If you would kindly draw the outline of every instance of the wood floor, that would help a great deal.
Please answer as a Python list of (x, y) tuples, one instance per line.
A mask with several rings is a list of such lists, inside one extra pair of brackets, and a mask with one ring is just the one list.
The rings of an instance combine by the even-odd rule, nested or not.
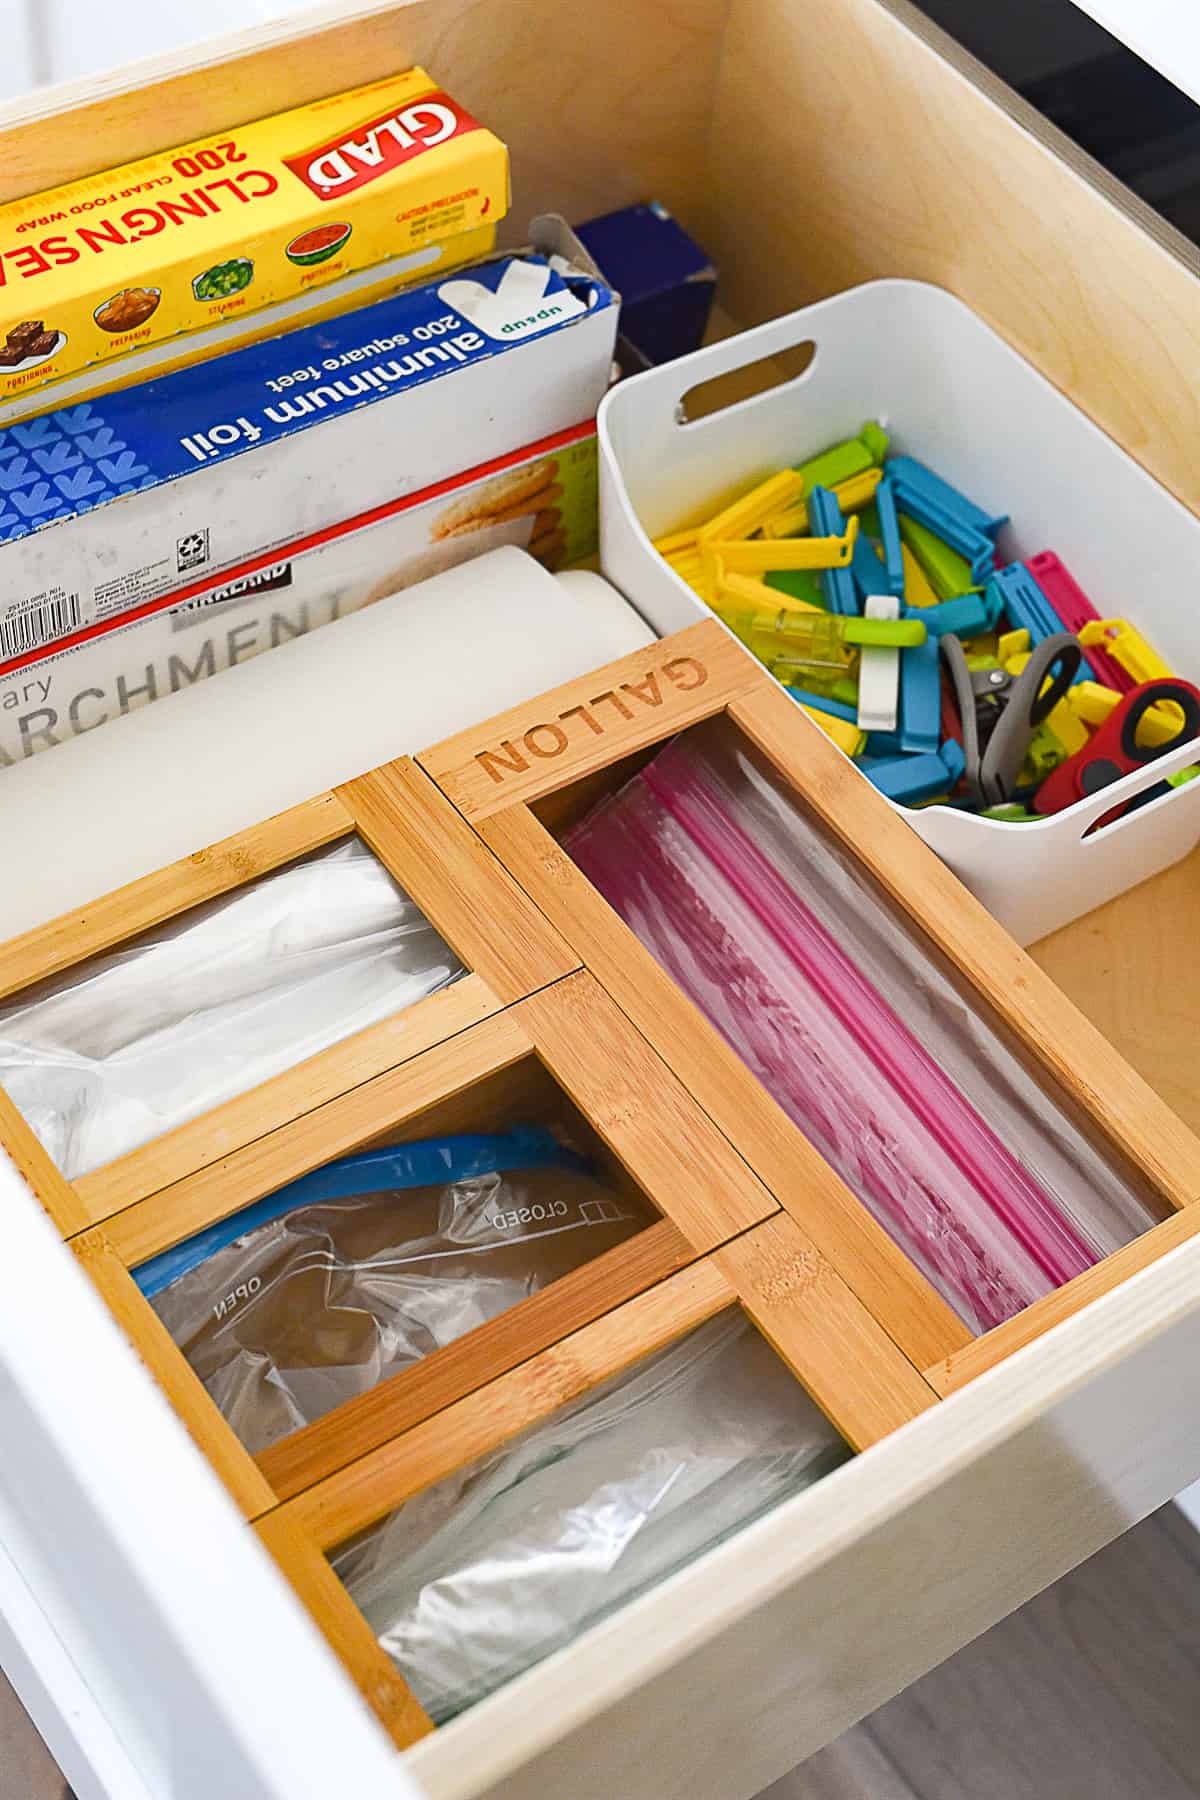
[(41, 1739), (33, 1728), (7, 1682), (0, 1675), (0, 1800), (62, 1800), (65, 1784)]
[[(772, 1788), (759, 1800), (1200, 1800), (1200, 1535), (1169, 1506), (953, 1658)], [(62, 1800), (62, 1778), (7, 1687), (0, 1681), (0, 1800)]]
[(760, 1800), (1191, 1800), (1200, 1795), (1200, 1535), (1169, 1505), (988, 1633), (773, 1787)]

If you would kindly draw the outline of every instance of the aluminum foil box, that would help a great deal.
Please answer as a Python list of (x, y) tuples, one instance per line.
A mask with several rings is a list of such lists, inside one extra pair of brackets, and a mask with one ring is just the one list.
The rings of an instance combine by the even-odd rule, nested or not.
[(608, 384), (617, 323), (617, 296), (592, 278), (564, 278), (539, 257), (502, 258), (378, 303), (120, 392), (15, 424), (0, 434), (0, 657), (6, 660), (176, 595), (179, 589), (473, 468), (593, 416)]

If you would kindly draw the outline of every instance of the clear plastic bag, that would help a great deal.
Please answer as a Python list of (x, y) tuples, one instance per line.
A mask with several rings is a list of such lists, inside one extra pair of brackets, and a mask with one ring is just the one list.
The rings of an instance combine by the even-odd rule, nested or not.
[(628, 1238), (653, 1221), (651, 1212), (604, 1182), (585, 1159), (534, 1127), (503, 1135), (444, 1138), (351, 1156), (331, 1163), (158, 1257), (134, 1272), (140, 1286), (241, 1442), (254, 1454), (371, 1388)]
[(87, 1173), (459, 978), (463, 967), (429, 922), (360, 840), (352, 839), (267, 875), (108, 955), (93, 959), (0, 1010), (0, 1083), (68, 1179)]
[(567, 837), (576, 861), (903, 1248), (974, 1330), (987, 1330), (1155, 1223), (1147, 1203), (1030, 1075), (991, 1022), (966, 1000), (929, 948), (786, 790), (719, 724), (678, 740)]
[(427, 1490), (334, 1556), (334, 1567), (388, 1652), (435, 1721), (445, 1721), (836, 1466), (850, 1454), (836, 1432), (740, 1312), (724, 1315), (479, 1461)]

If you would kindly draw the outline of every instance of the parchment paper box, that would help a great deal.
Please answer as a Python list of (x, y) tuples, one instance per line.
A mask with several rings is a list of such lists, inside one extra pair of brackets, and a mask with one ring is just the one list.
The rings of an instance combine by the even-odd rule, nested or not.
[(0, 769), (7, 767), (320, 627), (388, 595), (503, 545), (515, 545), (553, 570), (592, 555), (597, 547), (597, 440), (592, 420), (461, 475), (238, 569), (216, 586), (204, 584), (133, 619), (112, 619), (0, 670)]
[(0, 434), (0, 658), (16, 657), (154, 600), (441, 481), (592, 417), (609, 382), (618, 308), (615, 295), (592, 277), (564, 278), (538, 257), (511, 257), (171, 376), (21, 423)]

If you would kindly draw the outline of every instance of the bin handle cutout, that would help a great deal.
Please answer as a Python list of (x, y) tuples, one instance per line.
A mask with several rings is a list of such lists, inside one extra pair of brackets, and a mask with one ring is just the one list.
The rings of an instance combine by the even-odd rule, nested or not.
[(1094, 794), (1077, 800), (1068, 809), (1079, 838), (1086, 847), (1111, 842), (1115, 832), (1135, 827), (1145, 814), (1170, 800), (1179, 802), (1193, 787), (1200, 793), (1200, 778), (1150, 803), (1148, 808), (1128, 811), (1105, 827), (1102, 833), (1094, 830), (1098, 821), (1147, 790), (1163, 783), (1167, 777), (1191, 766), (1200, 765), (1200, 738), (1179, 744), (1152, 761), (1143, 764)]
[[(685, 427), (727, 411), (730, 407), (800, 381), (813, 365), (817, 354), (817, 343), (811, 337), (797, 343), (785, 345), (749, 359), (723, 360), (724, 366), (705, 380), (686, 390), (677, 401), (675, 414), (677, 426)], [(732, 376), (743, 376), (750, 390), (727, 396), (724, 387)]]

